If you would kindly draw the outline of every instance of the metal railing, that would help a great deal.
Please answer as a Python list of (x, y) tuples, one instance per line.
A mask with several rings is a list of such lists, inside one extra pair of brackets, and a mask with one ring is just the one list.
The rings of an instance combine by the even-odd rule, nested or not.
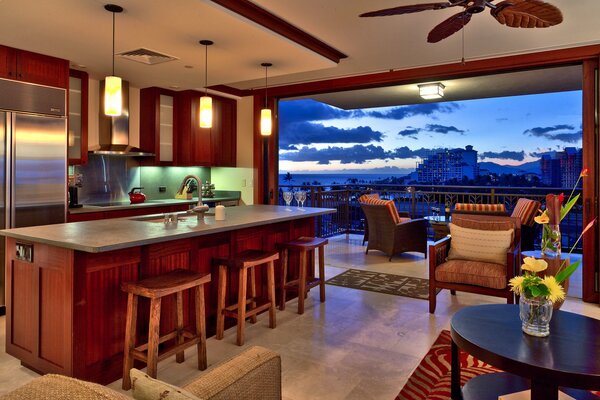
[[(328, 237), (340, 234), (355, 233), (363, 233), (365, 218), (357, 200), (362, 194), (375, 192), (380, 194), (381, 198), (394, 200), (398, 211), (408, 212), (412, 219), (433, 215), (432, 209), (439, 208), (443, 211), (446, 204), (453, 205), (459, 203), (504, 204), (510, 216), (519, 198), (538, 199), (544, 206), (546, 193), (564, 193), (567, 197), (572, 189), (558, 188), (498, 187), (476, 186), (454, 186), (420, 185), (403, 186), (397, 185), (352, 184), (338, 185), (292, 185), (280, 184), (279, 197), (279, 204), (285, 205), (282, 196), (283, 191), (306, 191), (307, 195), (305, 206), (312, 207), (335, 208), (337, 213), (323, 216), (317, 219), (317, 231), (320, 237)], [(561, 223), (562, 244), (563, 248), (570, 249), (575, 243), (583, 228), (583, 210), (581, 198)], [(538, 226), (535, 242), (536, 248), (540, 246), (541, 230)], [(575, 250), (581, 250), (581, 241)], [(575, 194), (580, 193), (582, 189), (576, 189)], [(434, 235), (432, 230), (429, 237)]]

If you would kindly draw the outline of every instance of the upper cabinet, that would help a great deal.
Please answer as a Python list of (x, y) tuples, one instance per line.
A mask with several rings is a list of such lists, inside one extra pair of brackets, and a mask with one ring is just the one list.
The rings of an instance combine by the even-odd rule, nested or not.
[(68, 159), (69, 165), (83, 164), (87, 163), (88, 145), (87, 139), (88, 135), (88, 75), (86, 72), (71, 70), (70, 72), (68, 98)]
[(66, 60), (22, 50), (12, 48), (0, 45), (0, 77), (56, 87), (68, 88), (69, 82), (69, 62)]
[(237, 104), (236, 100), (213, 95), (213, 128), (200, 128), (198, 115), (201, 92), (190, 90), (175, 92), (159, 88), (153, 87), (141, 90), (140, 146), (143, 150), (155, 153), (155, 157), (150, 163), (154, 165), (199, 166), (227, 166), (234, 167), (236, 163)]

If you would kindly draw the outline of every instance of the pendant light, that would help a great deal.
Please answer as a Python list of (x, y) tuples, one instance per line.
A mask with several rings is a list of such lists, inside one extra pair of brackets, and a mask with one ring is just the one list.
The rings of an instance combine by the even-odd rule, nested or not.
[(211, 128), (212, 126), (213, 111), (212, 110), (212, 98), (208, 96), (207, 87), (208, 55), (208, 46), (215, 44), (210, 40), (202, 40), (198, 42), (205, 47), (205, 95), (200, 98), (199, 119), (199, 124), (201, 128)]
[(112, 75), (105, 78), (104, 99), (104, 113), (108, 116), (120, 116), (122, 113), (122, 81), (120, 77), (115, 76), (115, 14), (123, 12), (123, 8), (117, 5), (112, 4), (108, 4), (103, 7), (108, 11), (112, 13)]
[(272, 132), (272, 111), (268, 107), (268, 96), (267, 98), (268, 79), (267, 74), (268, 68), (272, 66), (272, 63), (263, 63), (261, 64), (265, 69), (265, 104), (263, 109), (261, 109), (260, 126), (260, 132), (262, 136), (270, 136)]

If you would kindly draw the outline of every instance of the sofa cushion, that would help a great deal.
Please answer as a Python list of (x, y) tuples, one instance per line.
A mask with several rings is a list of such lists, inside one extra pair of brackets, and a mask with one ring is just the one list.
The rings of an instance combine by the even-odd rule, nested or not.
[(438, 266), (435, 271), (435, 277), (436, 281), (451, 283), (456, 283), (473, 285), (496, 289), (503, 289), (507, 287), (506, 266), (493, 263), (489, 263), (477, 261), (455, 260), (450, 260)]
[(398, 212), (395, 204), (393, 200), (387, 200), (379, 199), (379, 196), (375, 197), (371, 195), (364, 195), (359, 198), (359, 202), (361, 203), (375, 205), (384, 205), (387, 207), (394, 224), (402, 223), (401, 218)]
[(513, 217), (518, 217), (520, 220), (522, 225), (529, 226), (534, 226), (534, 219), (541, 205), (539, 201), (524, 198), (520, 198), (517, 202), (515, 206), (511, 215)]
[(504, 204), (482, 204), (460, 203), (455, 204), (454, 212), (459, 213), (487, 214), (494, 215), (506, 215), (506, 209)]
[(507, 263), (507, 253), (513, 240), (514, 229), (499, 231), (472, 229), (465, 228), (451, 223), (450, 225), (451, 242), (447, 260), (466, 260), (479, 261), (504, 265)]
[(41, 399), (64, 400), (70, 400), (74, 399), (81, 400), (105, 400), (109, 399), (124, 400), (131, 400), (131, 398), (125, 395), (98, 384), (84, 381), (60, 375), (49, 374), (36, 378), (27, 384), (16, 389), (8, 394), (1, 396), (2, 400), (22, 400)]
[(134, 368), (130, 371), (132, 395), (137, 400), (201, 400), (191, 393), (180, 388), (152, 378), (141, 371)]

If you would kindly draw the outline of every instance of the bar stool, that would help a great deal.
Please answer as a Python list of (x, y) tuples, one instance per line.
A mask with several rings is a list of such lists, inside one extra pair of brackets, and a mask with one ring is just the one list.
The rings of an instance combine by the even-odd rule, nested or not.
[[(125, 282), (121, 283), (121, 289), (128, 293), (124, 356), (123, 381), (122, 386), (124, 390), (128, 390), (132, 387), (129, 374), (135, 359), (147, 363), (147, 374), (153, 378), (157, 376), (157, 362), (176, 353), (176, 362), (180, 363), (184, 361), (184, 349), (197, 344), (198, 358), (198, 368), (204, 371), (207, 367), (204, 289), (203, 285), (211, 281), (211, 275), (198, 273), (189, 270), (177, 269), (168, 273), (144, 279), (137, 282)], [(135, 348), (138, 297), (150, 298), (150, 310), (148, 342)], [(162, 298), (176, 293), (176, 330), (160, 337), (160, 324), (161, 302)], [(195, 312), (196, 332), (193, 333), (183, 327), (183, 291), (195, 287)], [(176, 344), (164, 349), (159, 354), (159, 344), (172, 339), (176, 339)]]
[[(225, 316), (237, 319), (237, 345), (242, 346), (244, 342), (245, 319), (251, 318), (251, 322), (255, 323), (257, 314), (264, 310), (269, 310), (269, 327), (273, 329), (276, 327), (275, 308), (276, 308), (275, 295), (274, 261), (279, 258), (278, 253), (258, 250), (246, 250), (232, 258), (214, 258), (214, 262), (219, 266), (219, 274), (218, 295), (216, 339), (221, 340), (224, 335), (224, 324)], [(257, 306), (256, 289), (255, 267), (267, 264), (267, 278), (268, 302)], [(227, 274), (228, 268), (239, 270), (238, 289), (238, 303), (225, 307), (225, 301), (227, 286)], [(250, 285), (251, 297), (247, 298), (248, 272), (250, 270)], [(249, 303), (250, 308), (246, 309)]]
[[(276, 245), (282, 253), (281, 296), (280, 310), (284, 310), (286, 301), (286, 290), (296, 290), (298, 293), (298, 314), (304, 314), (304, 308), (305, 298), (310, 288), (320, 285), (320, 301), (325, 302), (324, 257), (324, 246), (328, 244), (328, 240), (317, 237), (300, 237), (298, 239)], [(319, 278), (314, 278), (309, 281), (307, 273), (308, 265), (307, 252), (313, 252), (318, 248), (319, 250)], [(287, 282), (288, 266), (288, 255), (289, 251), (299, 251), (299, 274), (298, 278)]]

